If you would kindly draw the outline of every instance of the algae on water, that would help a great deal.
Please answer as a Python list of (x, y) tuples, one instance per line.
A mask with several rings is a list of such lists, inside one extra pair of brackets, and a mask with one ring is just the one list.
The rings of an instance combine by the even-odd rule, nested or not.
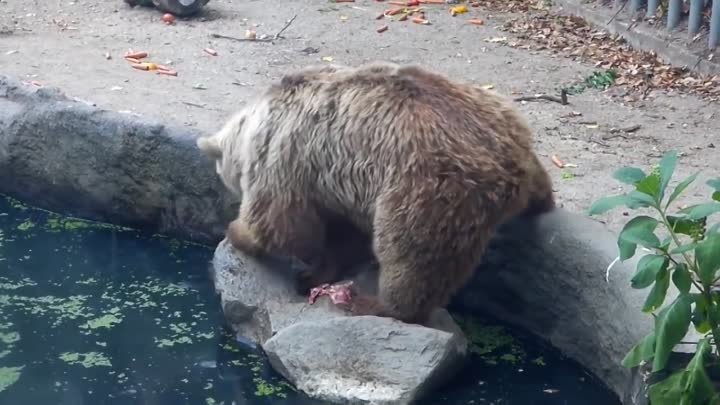
[(512, 364), (517, 364), (525, 361), (526, 355), (525, 351), (507, 331), (504, 327), (496, 325), (489, 325), (485, 324), (478, 318), (467, 316), (453, 315), (456, 321), (466, 335), (470, 344), (468, 349), (479, 356), (489, 365), (494, 365), (501, 361)]
[(92, 319), (79, 327), (85, 329), (92, 329), (105, 328), (109, 329), (118, 324), (122, 322), (122, 317), (117, 316), (112, 313), (101, 316), (98, 318)]
[(109, 359), (103, 354), (99, 352), (77, 353), (65, 352), (60, 354), (59, 358), (69, 364), (78, 364), (83, 366), (86, 368), (101, 366), (111, 367), (112, 365)]
[(12, 385), (16, 383), (19, 379), (24, 366), (17, 367), (0, 367), (0, 392), (2, 392)]
[[(17, 269), (30, 268), (36, 260), (46, 266), (49, 261), (39, 247), (30, 257), (24, 247), (38, 237), (61, 241), (54, 250), (65, 262), (49, 273), (51, 278), (16, 276), (22, 272), (0, 272), (0, 359), (14, 359), (17, 342), (21, 339), (11, 321), (15, 315), (43, 325), (43, 334), (57, 338), (63, 333), (82, 334), (82, 341), (56, 339), (58, 349), (49, 348), (49, 362), (80, 373), (89, 368), (107, 370), (105, 377), (118, 385), (123, 385), (136, 378), (133, 368), (117, 369), (121, 365), (109, 355), (114, 337), (121, 325), (133, 322), (140, 317), (150, 322), (153, 328), (139, 337), (160, 348), (157, 352), (182, 353), (180, 346), (206, 344), (217, 336), (208, 319), (210, 311), (201, 291), (173, 278), (145, 273), (146, 263), (123, 263), (113, 277), (106, 277), (103, 268), (93, 269), (93, 262), (104, 265), (95, 252), (88, 254), (88, 242), (105, 237), (103, 233), (127, 229), (104, 224), (70, 218), (24, 206), (6, 199), (15, 210), (15, 216), (0, 217), (3, 229), (0, 233), (0, 259), (23, 264)], [(226, 366), (248, 373), (247, 383), (251, 384), (249, 395), (284, 398), (294, 389), (279, 377), (265, 375), (269, 372), (263, 357), (243, 352), (233, 339), (223, 339), (217, 346), (236, 358), (226, 360)], [(165, 253), (164, 263), (171, 265), (188, 261), (192, 257), (185, 252), (193, 243), (156, 235), (152, 240)], [(22, 367), (0, 367), (0, 391), (13, 384), (20, 378)], [(201, 380), (200, 387), (205, 394), (198, 400), (217, 405), (225, 403), (212, 397), (217, 387), (214, 379)], [(65, 390), (68, 383), (61, 379), (53, 384), (58, 393)], [(191, 375), (178, 376), (177, 381), (194, 384)], [(86, 262), (73, 262), (75, 257)]]

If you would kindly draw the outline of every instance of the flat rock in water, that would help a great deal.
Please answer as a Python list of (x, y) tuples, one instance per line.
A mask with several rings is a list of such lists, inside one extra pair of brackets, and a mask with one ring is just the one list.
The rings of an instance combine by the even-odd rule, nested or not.
[[(429, 327), (404, 323), (393, 319), (371, 316), (351, 317), (322, 296), (312, 305), (294, 290), (292, 274), (287, 270), (271, 266), (235, 251), (225, 239), (218, 246), (213, 260), (216, 290), (220, 293), (223, 310), (228, 321), (238, 334), (251, 339), (262, 346), (274, 368), (298, 388), (312, 397), (340, 403), (395, 404), (406, 404), (421, 397), (449, 379), (461, 366), (467, 352), (467, 342), (462, 332), (446, 310), (435, 310)], [(362, 291), (373, 292), (374, 271), (367, 271), (353, 280)]]

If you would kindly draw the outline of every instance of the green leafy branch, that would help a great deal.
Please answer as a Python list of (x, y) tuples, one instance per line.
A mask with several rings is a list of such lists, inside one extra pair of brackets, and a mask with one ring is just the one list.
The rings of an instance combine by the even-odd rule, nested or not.
[[(624, 194), (600, 198), (589, 209), (589, 215), (598, 215), (620, 206), (634, 210), (650, 208), (660, 219), (645, 215), (638, 215), (627, 222), (618, 236), (619, 260), (625, 261), (633, 257), (640, 246), (649, 252), (638, 260), (636, 271), (631, 280), (631, 287), (637, 289), (651, 288), (642, 308), (643, 312), (652, 314), (654, 318), (654, 330), (633, 347), (621, 363), (630, 369), (652, 360), (652, 372), (664, 371), (674, 348), (687, 333), (691, 324), (703, 335), (692, 360), (686, 368), (651, 386), (649, 390), (652, 405), (700, 405), (713, 403), (720, 398), (707, 374), (708, 358), (718, 356), (718, 345), (720, 337), (720, 294), (713, 288), (720, 279), (720, 233), (718, 224), (708, 227), (708, 217), (720, 211), (720, 179), (709, 180), (706, 184), (712, 188), (711, 202), (692, 205), (670, 215), (669, 208), (696, 179), (700, 172), (683, 179), (667, 197), (667, 189), (677, 164), (677, 152), (670, 152), (663, 156), (658, 165), (648, 174), (636, 167), (623, 167), (614, 172), (613, 177), (620, 182), (634, 186), (634, 190)], [(672, 282), (679, 294), (671, 303), (663, 307)], [(670, 235), (662, 241), (655, 233), (664, 228)]]

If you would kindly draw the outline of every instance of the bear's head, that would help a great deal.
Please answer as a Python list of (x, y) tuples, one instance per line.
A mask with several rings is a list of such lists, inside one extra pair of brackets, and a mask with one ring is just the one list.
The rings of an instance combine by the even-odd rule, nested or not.
[(252, 139), (264, 126), (269, 113), (267, 102), (261, 101), (251, 103), (230, 118), (219, 131), (210, 136), (197, 138), (196, 144), (207, 156), (214, 160), (216, 167), (216, 171), (225, 186), (236, 195), (242, 196), (243, 188), (241, 183), (243, 167), (251, 156), (253, 148)]

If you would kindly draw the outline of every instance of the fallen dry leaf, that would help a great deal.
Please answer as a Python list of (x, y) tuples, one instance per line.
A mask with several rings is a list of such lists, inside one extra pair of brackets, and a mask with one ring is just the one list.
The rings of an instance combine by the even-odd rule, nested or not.
[(694, 93), (710, 101), (720, 100), (720, 75), (710, 76), (703, 76), (684, 69), (665, 64), (659, 60), (656, 53), (632, 49), (621, 37), (595, 28), (579, 17), (558, 15), (550, 12), (542, 0), (533, 1), (517, 0), (485, 0), (481, 6), (493, 11), (519, 13), (523, 16), (509, 19), (500, 29), (517, 37), (510, 42), (504, 37), (489, 38), (486, 42), (506, 43), (510, 46), (533, 51), (547, 51), (553, 54), (592, 64), (597, 68), (605, 70), (612, 69), (619, 75), (615, 81), (615, 86), (622, 86), (628, 91), (622, 96), (626, 102), (635, 102), (646, 98), (652, 90), (679, 91)]

